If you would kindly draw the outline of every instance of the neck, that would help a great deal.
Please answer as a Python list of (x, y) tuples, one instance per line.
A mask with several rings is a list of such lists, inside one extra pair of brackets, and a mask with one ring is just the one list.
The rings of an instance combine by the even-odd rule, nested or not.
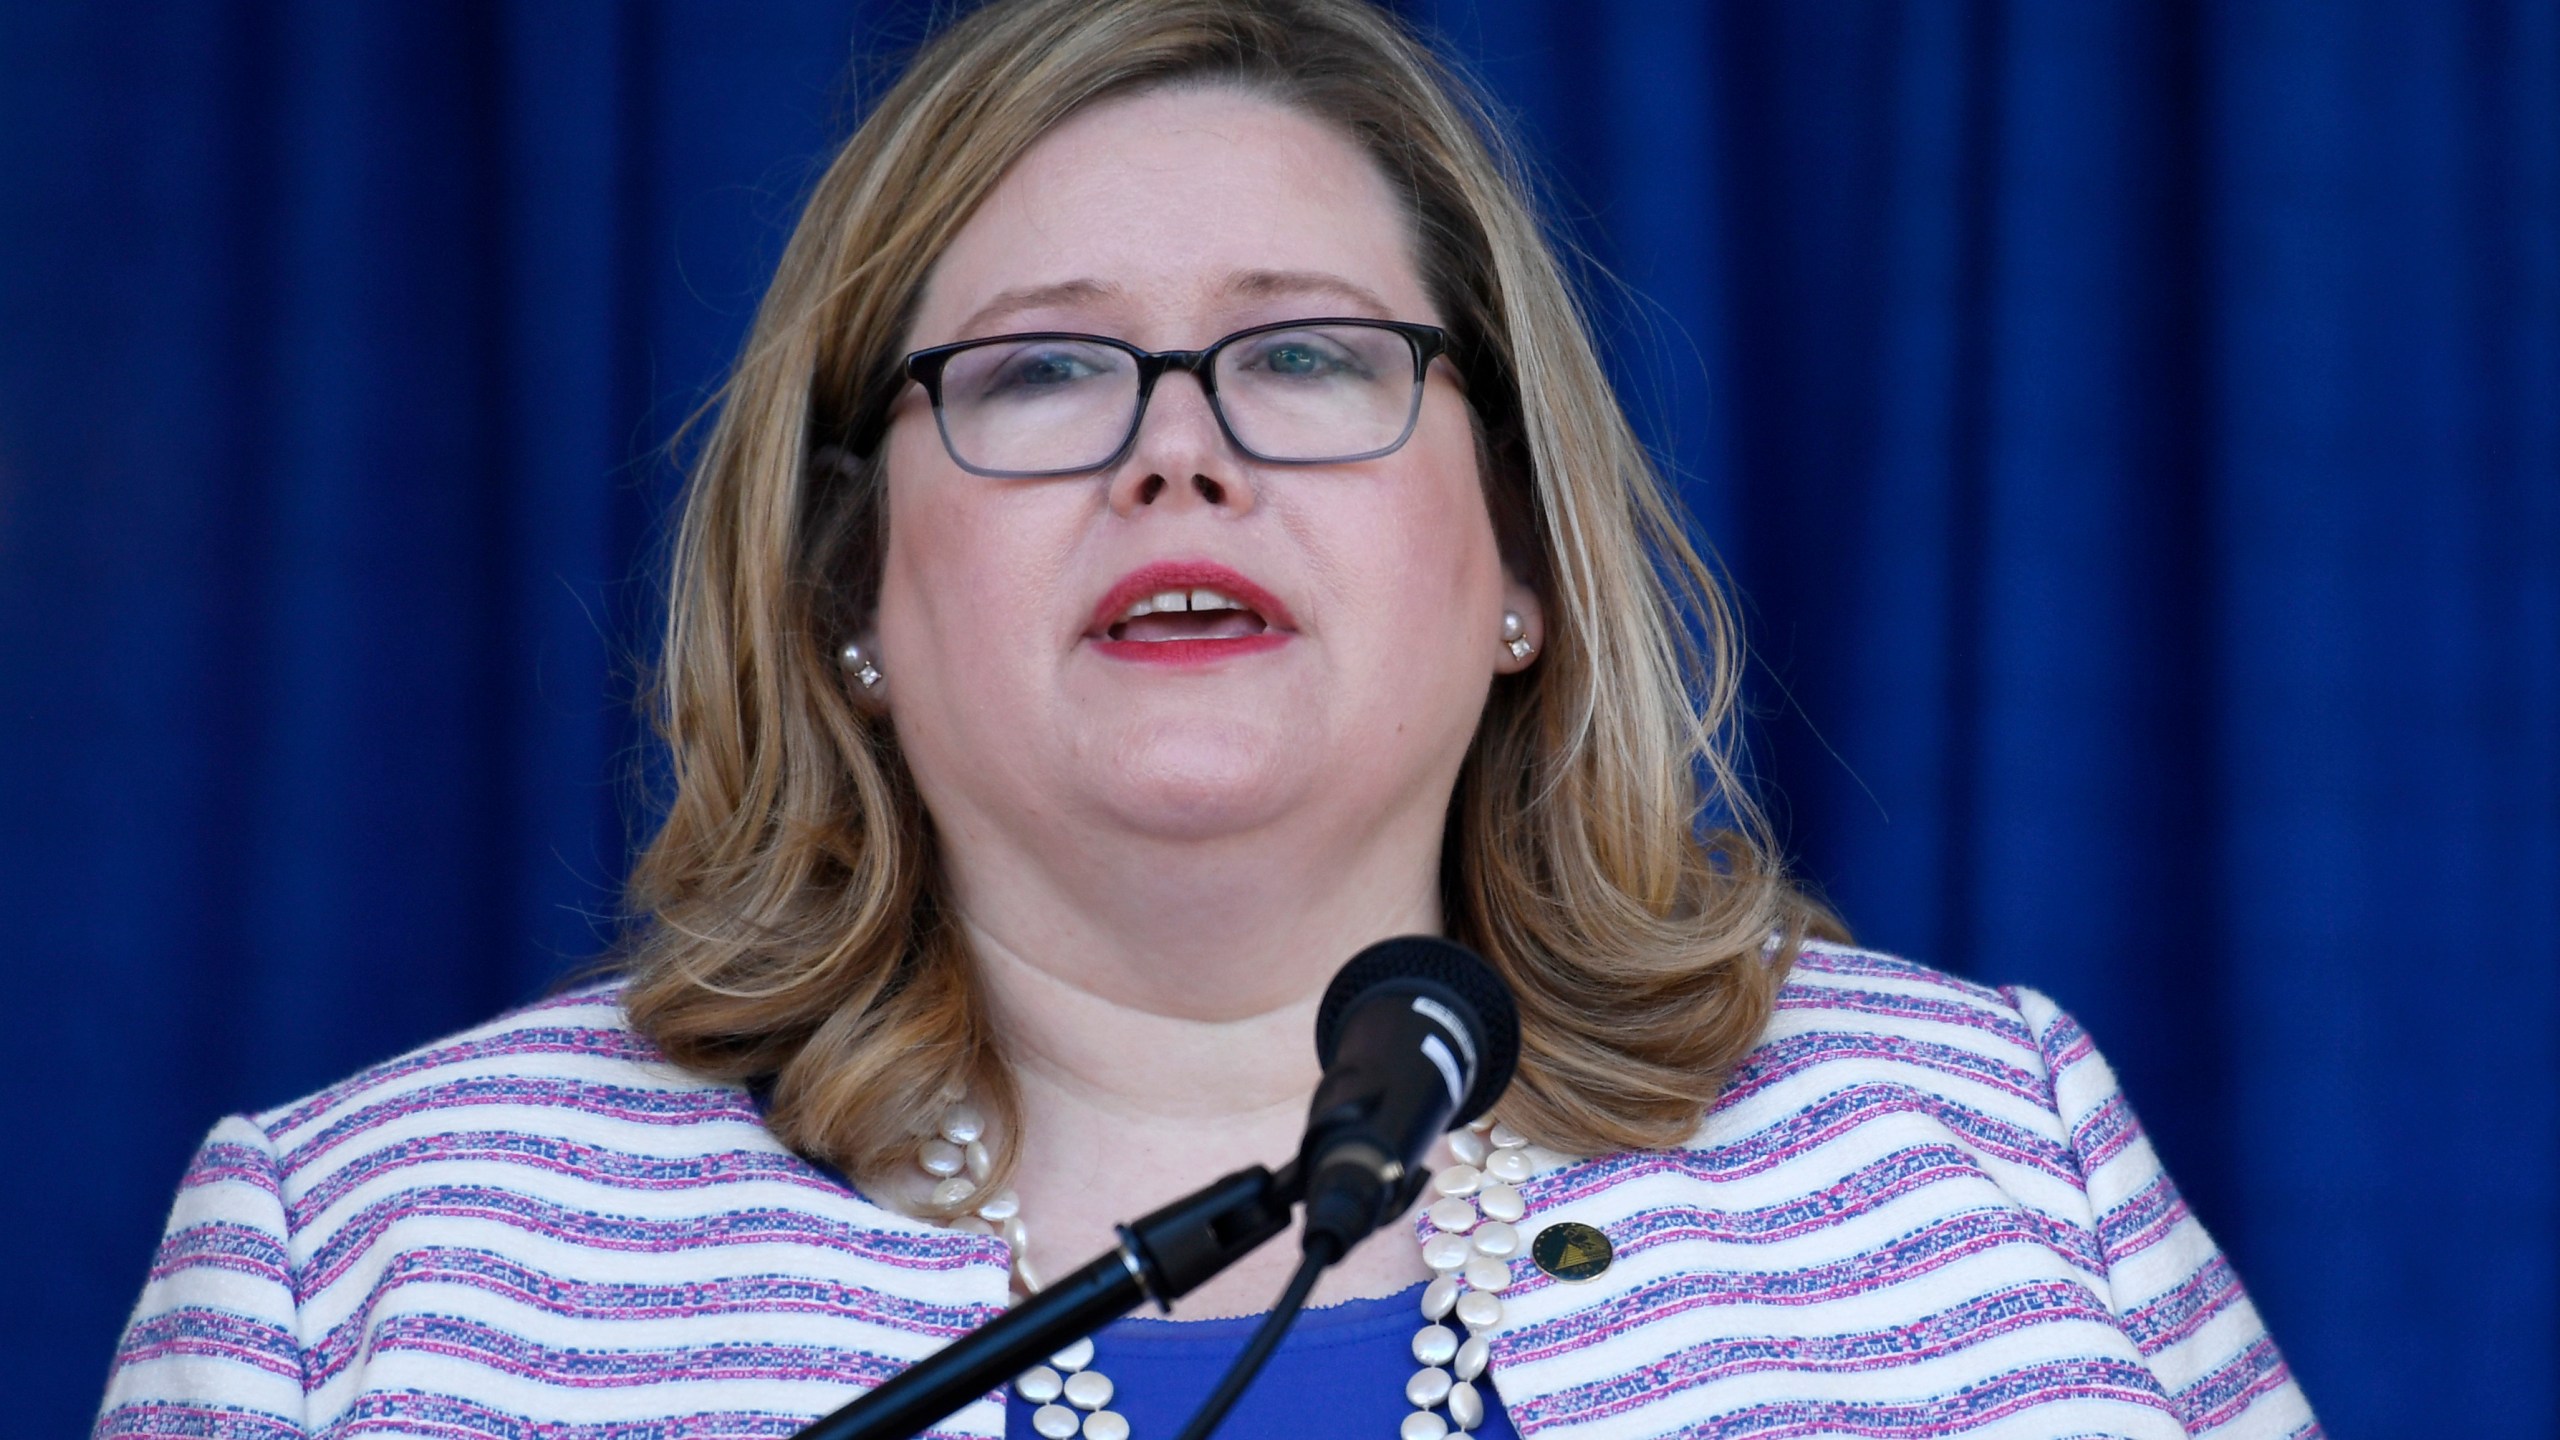
[[(1391, 935), (1439, 931), (1437, 833), (1419, 845), (1346, 847), (1286, 871), (1270, 860), (1287, 849), (1206, 842), (1125, 845), (1122, 866), (989, 866), (1009, 879), (1000, 889), (966, 883), (971, 866), (954, 862), (955, 893), (1023, 1105), (1017, 1181), (1039, 1274), (1057, 1276), (1113, 1243), (1112, 1227), (1246, 1165), (1278, 1166), (1296, 1152), (1319, 1071), (1313, 1048), (1314, 1011), (1335, 970), (1363, 946)], [(1296, 1256), (1294, 1237), (1276, 1241), (1184, 1302), (1185, 1314), (1247, 1313), (1267, 1307)], [(1318, 1303), (1392, 1291), (1420, 1276), (1410, 1237), (1391, 1226), (1354, 1252), (1317, 1293)]]
[(1442, 799), (1438, 805), (1367, 818), (1367, 830), (1350, 823), (1280, 827), (1212, 837), (1068, 831), (1016, 833), (993, 826), (946, 825), (942, 853), (957, 907), (975, 944), (1016, 961), (1013, 971), (989, 975), (998, 986), (1031, 971), (1113, 1006), (1112, 1021), (1139, 1014), (1206, 1022), (1240, 1021), (1315, 999), (1342, 963), (1368, 943), (1397, 934), (1438, 932)]
[(1274, 1112), (1301, 1111), (1318, 1077), (1310, 1036), (1323, 980), (1273, 993), (1252, 1008), (1237, 1004), (1175, 1008), (1131, 998), (1117, 968), (1099, 982), (1035, 957), (973, 925), (970, 934), (995, 1020), (1028, 1105), (1090, 1113), (1096, 1121), (1137, 1130), (1232, 1129)]

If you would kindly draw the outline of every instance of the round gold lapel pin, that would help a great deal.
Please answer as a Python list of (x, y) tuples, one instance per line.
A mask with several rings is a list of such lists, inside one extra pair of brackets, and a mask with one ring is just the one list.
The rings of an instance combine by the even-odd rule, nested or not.
[(1572, 1283), (1587, 1282), (1603, 1274), (1613, 1262), (1614, 1250), (1609, 1238), (1601, 1231), (1584, 1223), (1566, 1221), (1552, 1224), (1539, 1231), (1531, 1246), (1532, 1259), (1542, 1271), (1560, 1280)]

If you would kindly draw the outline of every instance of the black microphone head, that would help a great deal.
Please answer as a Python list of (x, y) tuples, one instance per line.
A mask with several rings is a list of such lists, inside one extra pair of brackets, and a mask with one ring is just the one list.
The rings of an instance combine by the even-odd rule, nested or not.
[(1508, 985), (1486, 961), (1462, 945), (1434, 936), (1403, 936), (1375, 943), (1357, 954), (1336, 974), (1320, 1004), (1316, 1026), (1316, 1044), (1320, 1065), (1332, 1069), (1346, 1017), (1365, 1001), (1426, 995), (1460, 1016), (1478, 1050), (1473, 1084), (1449, 1124), (1453, 1129), (1487, 1112), (1507, 1089), (1516, 1067), (1519, 1045), (1519, 1015)]

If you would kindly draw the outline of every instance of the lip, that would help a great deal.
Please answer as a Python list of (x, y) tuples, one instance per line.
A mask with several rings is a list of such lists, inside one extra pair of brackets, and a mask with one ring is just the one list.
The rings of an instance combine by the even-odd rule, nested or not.
[[(1274, 595), (1228, 566), (1200, 560), (1176, 560), (1151, 563), (1123, 576), (1096, 604), (1086, 636), (1101, 652), (1114, 658), (1186, 665), (1264, 652), (1288, 643), (1296, 623), (1288, 608)], [(1267, 629), (1252, 636), (1157, 641), (1111, 640), (1110, 628), (1131, 604), (1167, 589), (1212, 588), (1249, 606), (1262, 620)]]

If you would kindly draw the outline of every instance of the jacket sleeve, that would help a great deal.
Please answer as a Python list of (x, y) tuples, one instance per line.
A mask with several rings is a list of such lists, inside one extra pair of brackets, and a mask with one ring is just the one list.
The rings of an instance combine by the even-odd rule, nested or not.
[(141, 1437), (197, 1437), (201, 1440), (305, 1440), (303, 1365), (277, 1156), (266, 1134), (245, 1118), (233, 1117), (218, 1124), (193, 1160), (182, 1185), (138, 1306), (119, 1343), (94, 1440), (137, 1440)]
[(2095, 1223), (2111, 1308), (2150, 1366), (2191, 1435), (2219, 1440), (2293, 1440), (2323, 1433), (2232, 1267), (2188, 1207), (2161, 1165), (2103, 1057), (2075, 1020), (2033, 989), (2005, 992), (2037, 1036), (2057, 1110), (2079, 1166)]

